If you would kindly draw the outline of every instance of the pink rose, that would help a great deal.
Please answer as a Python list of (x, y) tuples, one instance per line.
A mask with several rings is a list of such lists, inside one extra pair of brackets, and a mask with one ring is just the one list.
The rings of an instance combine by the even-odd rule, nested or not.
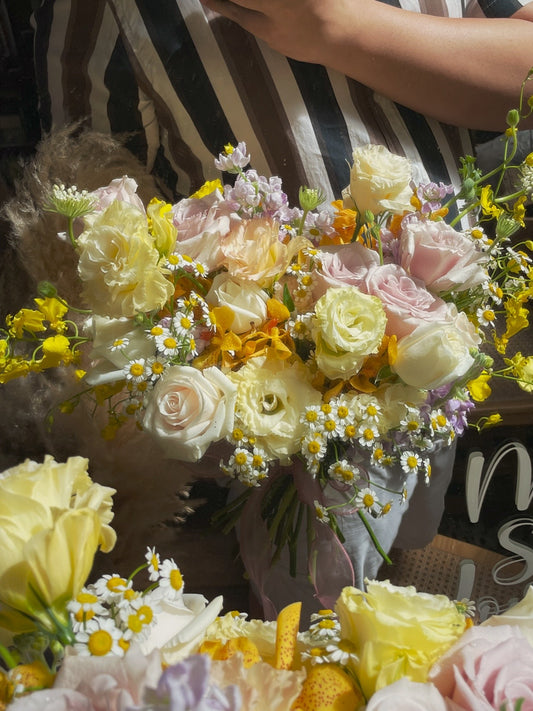
[(366, 711), (410, 711), (448, 711), (448, 706), (436, 687), (432, 684), (411, 681), (406, 676), (381, 689), (372, 695), (366, 707)]
[(156, 686), (162, 671), (161, 660), (158, 650), (145, 656), (136, 645), (132, 645), (123, 658), (116, 656), (99, 657), (91, 656), (80, 656), (67, 652), (52, 689), (44, 689), (19, 698), (9, 708), (15, 711), (126, 711), (141, 704), (145, 688)]
[(466, 631), (462, 637), (445, 653), (429, 672), (428, 680), (433, 682), (442, 695), (452, 701), (461, 709), (476, 711), (513, 710), (516, 700), (524, 698), (523, 711), (533, 708), (533, 649), (517, 627), (503, 626), (496, 627), (474, 627)]
[(379, 265), (379, 254), (373, 250), (365, 247), (359, 243), (353, 243), (321, 249), (321, 266), (316, 278), (316, 285), (313, 292), (316, 299), (320, 298), (329, 287), (352, 286), (359, 287), (371, 267)]
[(409, 221), (400, 235), (400, 264), (411, 276), (422, 280), (431, 291), (438, 293), (450, 290), (467, 290), (484, 282), (487, 278), (484, 267), (488, 258), (477, 249), (473, 241), (463, 234), (458, 232), (442, 221), (437, 222), (429, 221)]
[(98, 199), (97, 211), (102, 212), (115, 200), (128, 203), (136, 207), (144, 213), (145, 209), (142, 201), (136, 193), (137, 188), (137, 184), (135, 180), (125, 176), (112, 180), (108, 186), (98, 188), (97, 190), (93, 191), (92, 195)]
[(231, 222), (229, 216), (221, 213), (218, 209), (220, 194), (216, 190), (202, 198), (190, 198), (184, 199), (174, 205), (171, 212), (174, 226), (178, 229), (177, 240), (174, 250), (206, 265), (209, 272), (221, 267), (222, 255), (220, 249), (220, 240), (229, 232)]
[(396, 335), (399, 339), (409, 334), (418, 326), (427, 322), (446, 321), (449, 314), (449, 307), (443, 300), (435, 296), (428, 291), (420, 280), (411, 278), (402, 267), (395, 264), (389, 264), (370, 268), (360, 288), (367, 293), (379, 297), (383, 304), (387, 317), (386, 335)]

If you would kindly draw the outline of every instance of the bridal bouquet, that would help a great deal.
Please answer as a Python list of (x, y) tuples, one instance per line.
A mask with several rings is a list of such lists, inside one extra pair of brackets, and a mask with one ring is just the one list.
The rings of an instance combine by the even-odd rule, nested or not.
[(76, 456), (61, 464), (48, 455), (41, 464), (29, 460), (0, 474), (0, 532), (4, 546), (0, 566), (0, 708), (10, 711), (99, 711), (185, 711), (350, 711), (421, 708), (427, 711), (524, 711), (533, 705), (533, 587), (528, 589), (521, 603), (480, 623), (469, 601), (417, 592), (414, 587), (395, 587), (388, 582), (366, 581), (366, 591), (344, 587), (333, 609), (317, 609), (308, 620), (301, 620), (301, 603), (297, 600), (281, 610), (276, 621), (264, 622), (235, 611), (222, 614), (222, 597), (209, 602), (201, 595), (186, 593), (183, 576), (173, 559), (164, 559), (150, 546), (140, 566), (127, 578), (112, 572), (89, 582), (90, 565), (98, 547), (107, 552), (115, 542), (111, 496), (114, 492), (91, 481), (87, 460)]
[[(500, 376), (514, 379), (524, 390), (533, 391), (533, 356), (507, 352), (509, 339), (528, 325), (526, 304), (532, 294), (531, 243), (517, 238), (533, 188), (533, 154), (515, 166), (517, 112), (510, 112), (504, 163), (489, 175), (482, 175), (471, 157), (462, 159), (462, 188), (456, 195), (446, 184), (413, 184), (410, 161), (373, 144), (354, 151), (350, 183), (339, 200), (326, 206), (319, 189), (301, 188), (298, 205), (290, 205), (279, 178), (262, 176), (250, 168), (245, 143), (227, 147), (215, 162), (219, 170), (235, 176), (230, 182), (208, 181), (198, 192), (173, 204), (154, 198), (146, 207), (137, 195), (135, 182), (125, 176), (90, 194), (75, 187), (55, 186), (46, 209), (66, 216), (65, 249), (77, 250), (81, 303), (67, 303), (50, 283), (43, 283), (33, 306), (8, 317), (0, 345), (0, 382), (55, 367), (71, 367), (80, 389), (59, 406), (64, 413), (73, 410), (84, 398), (108, 413), (101, 435), (110, 440), (129, 419), (157, 440), (168, 457), (190, 463), (213, 457), (223, 472), (246, 487), (225, 512), (225, 524), (235, 524), (249, 495), (273, 476), (261, 508), (277, 553), (287, 545), (294, 561), (296, 541), (304, 521), (326, 526), (342, 539), (337, 520), (339, 504), (328, 506), (322, 494), (327, 484), (344, 493), (344, 506), (361, 518), (372, 535), (369, 518), (383, 517), (406, 497), (406, 487), (380, 488), (373, 483), (369, 467), (400, 467), (405, 478), (420, 476), (431, 483), (431, 451), (451, 444), (464, 429), (474, 404), (490, 395), (489, 379)], [(501, 194), (502, 177), (511, 174), (517, 179), (513, 194)], [(493, 346), (505, 360), (498, 370), (483, 348)], [(304, 477), (292, 477), (290, 462), (300, 462)], [(477, 426), (499, 420), (497, 414)]]

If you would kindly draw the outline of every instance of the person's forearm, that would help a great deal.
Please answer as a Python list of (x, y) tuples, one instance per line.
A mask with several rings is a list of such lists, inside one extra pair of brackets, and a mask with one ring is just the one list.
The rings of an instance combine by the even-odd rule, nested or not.
[(510, 19), (434, 17), (401, 9), (374, 0), (235, 0), (201, 0), (205, 5), (237, 22), (278, 51), (301, 61), (319, 63), (348, 75), (393, 100), (441, 121), (474, 129), (502, 131), (506, 128), (505, 118), (509, 109), (517, 107), (521, 85), (533, 63), (533, 3), (524, 7)]
[[(350, 76), (397, 102), (447, 123), (485, 130), (503, 130), (508, 109), (518, 106), (520, 87), (533, 63), (533, 22), (517, 19), (455, 19), (421, 15), (376, 2), (361, 4), (358, 27), (341, 38), (330, 37), (331, 45), (321, 44), (319, 61)], [(533, 82), (526, 92), (533, 91)]]

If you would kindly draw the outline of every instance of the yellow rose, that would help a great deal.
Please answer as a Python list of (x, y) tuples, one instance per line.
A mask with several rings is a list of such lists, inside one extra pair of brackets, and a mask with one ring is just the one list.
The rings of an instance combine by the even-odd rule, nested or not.
[(155, 240), (156, 247), (161, 254), (169, 255), (172, 252), (176, 243), (177, 235), (177, 229), (173, 223), (172, 218), (172, 205), (154, 198), (148, 203), (147, 212), (148, 217), (151, 221), (151, 231)]
[(354, 286), (331, 287), (316, 303), (312, 329), (312, 333), (316, 346), (316, 358), (319, 369), (330, 379), (348, 379), (359, 372), (367, 356), (377, 352), (384, 336), (387, 320), (380, 298), (364, 294)]
[(237, 396), (235, 410), (237, 419), (241, 421), (243, 429), (255, 437), (259, 446), (265, 449), (270, 459), (280, 459), (285, 461), (299, 450), (301, 439), (305, 432), (305, 427), (300, 421), (303, 404), (309, 406), (321, 404), (321, 393), (313, 388), (310, 374), (301, 362), (271, 361), (257, 357), (249, 360), (239, 371), (228, 373), (228, 378), (237, 385)]
[(352, 587), (344, 588), (337, 602), (336, 609), (339, 616), (342, 637), (355, 645), (359, 658), (353, 669), (367, 699), (376, 691), (405, 676), (413, 681), (425, 682), (429, 668), (460, 636), (465, 628), (465, 618), (446, 596), (417, 593), (414, 587), (396, 587), (387, 582), (368, 581), (366, 593)]
[(384, 146), (376, 145), (369, 145), (356, 149), (353, 153), (353, 163), (350, 174), (350, 186), (343, 191), (344, 206), (351, 209), (355, 207), (362, 214), (368, 209), (376, 215), (386, 210), (401, 214), (405, 211), (413, 211), (410, 201), (413, 194), (410, 184), (412, 171), (410, 161), (404, 157), (391, 153)]
[(0, 474), (0, 615), (0, 626), (16, 633), (33, 629), (36, 623), (51, 631), (55, 630), (51, 614), (63, 624), (67, 621), (65, 604), (81, 590), (91, 570), (95, 553), (99, 546), (105, 553), (113, 548), (117, 536), (109, 524), (113, 516), (111, 509), (113, 489), (93, 483), (87, 472), (88, 461), (80, 457), (71, 457), (64, 463), (58, 463), (50, 456), (46, 456), (42, 464), (29, 460)]
[(113, 317), (134, 316), (137, 312), (148, 311), (161, 308), (173, 293), (173, 286), (159, 268), (159, 253), (149, 232), (145, 214), (133, 205), (115, 200), (105, 211), (92, 217), (88, 228), (79, 236), (78, 243), (80, 252), (78, 270), (84, 285), (84, 295), (93, 310), (101, 315)]

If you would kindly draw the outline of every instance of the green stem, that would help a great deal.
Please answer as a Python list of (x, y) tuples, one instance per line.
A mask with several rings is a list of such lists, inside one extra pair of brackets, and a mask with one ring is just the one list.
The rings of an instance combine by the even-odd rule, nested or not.
[(0, 656), (3, 660), (8, 668), (12, 669), (18, 665), (15, 659), (8, 649), (0, 643)]
[(358, 510), (360, 511), (357, 512), (372, 540), (376, 549), (387, 564), (391, 565), (392, 563), (391, 559), (388, 556), (383, 549), (370, 525), (362, 511)]
[(70, 241), (74, 249), (77, 249), (77, 241), (74, 235), (73, 225), (74, 221), (73, 217), (68, 217), (68, 222), (67, 231), (69, 238)]

